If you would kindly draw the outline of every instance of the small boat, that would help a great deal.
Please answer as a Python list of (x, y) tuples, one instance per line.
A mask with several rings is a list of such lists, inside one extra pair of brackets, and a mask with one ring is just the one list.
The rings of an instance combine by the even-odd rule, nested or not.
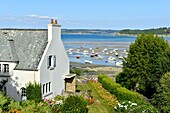
[(95, 57), (98, 57), (98, 53), (95, 53)]
[(121, 61), (119, 61), (114, 64), (119, 67), (123, 67), (123, 62)]
[(119, 49), (114, 49), (113, 52), (117, 52), (118, 50)]
[(80, 59), (80, 55), (77, 55), (76, 58), (79, 59)]
[(90, 64), (94, 63), (90, 60), (85, 60), (85, 63)]
[(104, 54), (108, 55), (110, 53), (107, 52)]
[(119, 56), (118, 58), (120, 59), (124, 59), (123, 56)]
[(88, 53), (87, 49), (86, 51), (85, 49), (83, 52), (83, 55), (87, 55)]
[(95, 55), (96, 54), (92, 54), (89, 56), (93, 58)]
[(117, 59), (114, 57), (110, 56), (108, 59), (108, 61), (115, 61)]
[(70, 54), (70, 55), (74, 53), (72, 52), (67, 53)]
[(103, 57), (100, 55), (98, 55), (98, 60), (103, 60)]
[(116, 51), (115, 55), (118, 56), (118, 53)]

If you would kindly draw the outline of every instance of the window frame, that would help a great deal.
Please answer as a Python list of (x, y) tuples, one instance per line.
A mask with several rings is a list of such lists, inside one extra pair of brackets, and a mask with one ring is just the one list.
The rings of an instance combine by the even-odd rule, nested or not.
[(4, 73), (8, 73), (9, 71), (9, 64), (3, 64), (3, 71)]
[(53, 70), (56, 66), (56, 55), (49, 55), (47, 58), (47, 69)]

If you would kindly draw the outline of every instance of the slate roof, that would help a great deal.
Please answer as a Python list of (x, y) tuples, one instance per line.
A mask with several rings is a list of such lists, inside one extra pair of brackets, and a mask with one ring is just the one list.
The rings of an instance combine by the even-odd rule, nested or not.
[(10, 29), (6, 30), (0, 30), (0, 62), (6, 61), (11, 62), (18, 62), (18, 63), (15, 69), (28, 70), (37, 70), (37, 68), (42, 56), (45, 49), (48, 41), (48, 37), (47, 30), (27, 30), (21, 29), (23, 30), (13, 29)]

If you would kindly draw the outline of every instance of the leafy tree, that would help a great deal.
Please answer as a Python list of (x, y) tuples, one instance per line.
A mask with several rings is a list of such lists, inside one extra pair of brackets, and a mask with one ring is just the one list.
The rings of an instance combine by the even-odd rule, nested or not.
[(164, 38), (157, 36), (152, 35), (154, 34), (151, 34), (147, 35), (143, 34), (139, 36), (138, 36), (135, 42), (131, 44), (128, 52), (128, 56), (125, 60), (123, 64), (123, 72), (116, 77), (116, 81), (122, 85), (123, 86), (129, 89), (135, 90), (149, 98), (152, 96), (156, 89), (156, 85), (159, 81), (163, 74), (167, 72), (167, 69), (160, 68), (160, 65), (163, 65), (160, 59), (161, 59), (162, 53), (166, 50), (168, 46), (168, 42), (164, 40)]
[(154, 105), (162, 112), (166, 112), (166, 113), (170, 112), (170, 84), (169, 86), (170, 80), (170, 72), (168, 73), (167, 73), (164, 75), (162, 77), (159, 82), (156, 92), (153, 97), (152, 100), (153, 105)]
[(36, 83), (37, 82), (31, 83), (31, 82), (27, 85), (26, 90), (27, 94), (26, 92), (27, 96), (27, 99), (30, 100), (34, 100), (36, 102), (40, 102), (42, 99), (41, 92), (41, 88), (40, 84)]

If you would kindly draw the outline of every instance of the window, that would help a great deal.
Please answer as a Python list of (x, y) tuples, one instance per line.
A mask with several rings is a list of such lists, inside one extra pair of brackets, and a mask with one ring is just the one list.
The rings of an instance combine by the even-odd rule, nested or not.
[(45, 84), (43, 84), (43, 95), (45, 92)]
[(49, 93), (51, 89), (51, 82), (49, 82)]
[(26, 96), (26, 88), (22, 87), (21, 90), (21, 96)]
[(54, 55), (50, 55), (49, 57), (48, 55), (47, 64), (47, 68), (51, 70), (55, 68), (53, 67), (56, 67), (56, 56)]
[(9, 64), (3, 64), (3, 68), (4, 66), (3, 71), (5, 72), (9, 72)]
[(48, 91), (48, 83), (46, 83), (46, 94)]

